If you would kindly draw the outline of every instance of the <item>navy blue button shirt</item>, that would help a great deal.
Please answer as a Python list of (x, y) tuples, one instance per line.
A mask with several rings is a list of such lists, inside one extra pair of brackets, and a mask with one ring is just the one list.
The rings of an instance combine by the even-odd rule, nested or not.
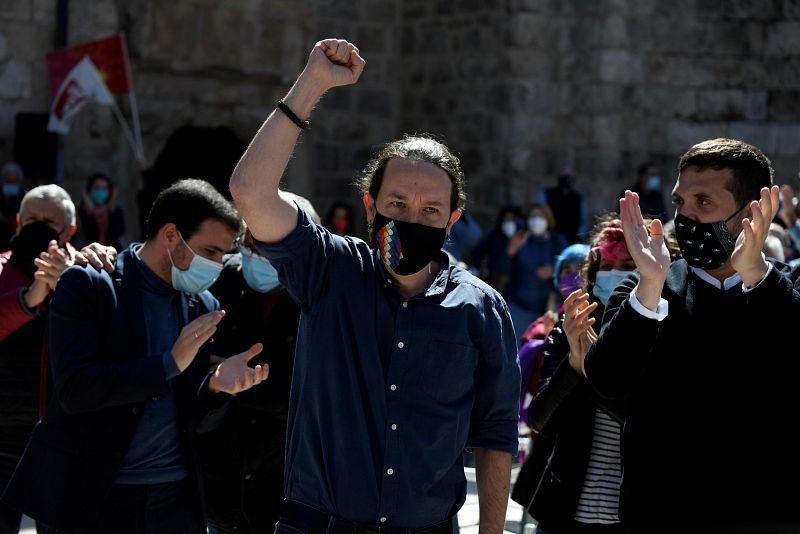
[(281, 282), (302, 306), (288, 422), (285, 496), (351, 521), (417, 529), (440, 522), (455, 514), (465, 500), (466, 486), (461, 455), (465, 446), (517, 452), (518, 399), (520, 378), (514, 332), (505, 302), (492, 288), (463, 270), (449, 265), (443, 252), (442, 267), (428, 291), (407, 301), (395, 290), (377, 254), (361, 240), (336, 236), (314, 223), (300, 210), (297, 227), (278, 244), (257, 243), (260, 250), (278, 269)]

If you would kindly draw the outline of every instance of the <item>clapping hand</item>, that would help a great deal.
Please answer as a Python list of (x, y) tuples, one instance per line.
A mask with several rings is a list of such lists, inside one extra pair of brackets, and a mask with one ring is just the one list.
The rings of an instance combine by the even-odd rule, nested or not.
[(777, 212), (779, 201), (779, 188), (776, 184), (770, 188), (761, 188), (761, 197), (759, 201), (752, 201), (749, 205), (752, 217), (742, 219), (742, 230), (738, 236), (734, 250), (731, 256), (731, 266), (740, 274), (745, 285), (750, 287), (756, 285), (766, 274), (768, 267), (761, 254), (766, 239), (769, 234), (769, 227)]
[(249, 389), (267, 379), (269, 372), (269, 365), (257, 365), (253, 368), (248, 366), (248, 362), (262, 351), (264, 346), (260, 343), (256, 343), (251, 348), (244, 352), (226, 359), (219, 364), (209, 382), (209, 390), (215, 393), (224, 392), (233, 395)]
[(598, 305), (596, 302), (590, 304), (588, 300), (589, 294), (580, 289), (571, 293), (564, 302), (564, 330), (570, 347), (569, 362), (570, 366), (578, 373), (585, 377), (584, 362), (590, 347), (596, 341), (597, 336), (592, 327), (596, 320), (591, 315)]

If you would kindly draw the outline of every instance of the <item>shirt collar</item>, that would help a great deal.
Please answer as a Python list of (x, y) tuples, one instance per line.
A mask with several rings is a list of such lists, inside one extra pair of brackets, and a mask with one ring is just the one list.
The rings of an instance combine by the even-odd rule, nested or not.
[(133, 262), (141, 276), (143, 287), (153, 293), (162, 294), (171, 294), (177, 292), (172, 285), (166, 282), (147, 266), (141, 259), (136, 252), (141, 248), (142, 243), (132, 243), (130, 247), (131, 254), (135, 260)]
[[(429, 287), (425, 292), (423, 297), (432, 297), (444, 293), (448, 281), (450, 277), (450, 269), (449, 256), (443, 251), (441, 251), (438, 260), (440, 265), (438, 273)], [(385, 287), (396, 287), (396, 283), (391, 277), (382, 260), (377, 250), (374, 250), (375, 263), (377, 263), (381, 278)]]
[(691, 267), (693, 273), (699, 277), (702, 280), (712, 285), (718, 289), (722, 289), (727, 290), (732, 288), (738, 284), (741, 284), (742, 280), (740, 275), (738, 272), (727, 278), (721, 282), (703, 270), (695, 267)]

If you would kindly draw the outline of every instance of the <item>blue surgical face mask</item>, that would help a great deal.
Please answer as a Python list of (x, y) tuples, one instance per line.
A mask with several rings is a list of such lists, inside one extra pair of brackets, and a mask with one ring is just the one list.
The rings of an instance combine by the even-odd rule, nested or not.
[(277, 269), (266, 258), (253, 254), (248, 248), (243, 246), (241, 249), (242, 273), (245, 280), (249, 287), (258, 292), (262, 293), (266, 293), (280, 286)]
[(177, 290), (194, 295), (201, 293), (210, 287), (217, 279), (222, 271), (223, 265), (203, 257), (194, 252), (188, 245), (179, 232), (179, 236), (186, 247), (192, 252), (193, 256), (189, 266), (185, 271), (177, 268), (171, 258), (171, 253), (167, 250), (172, 265), (171, 269), (172, 281), (173, 287)]
[(15, 197), (19, 195), (21, 190), (19, 183), (3, 183), (2, 188), (3, 196), (8, 198)]
[(661, 180), (660, 176), (654, 175), (650, 175), (647, 180), (647, 189), (652, 191), (660, 189), (661, 185)]
[(606, 307), (609, 298), (614, 290), (631, 272), (613, 269), (609, 271), (597, 271), (595, 283), (592, 291), (594, 296)]
[(93, 203), (97, 205), (105, 205), (109, 198), (110, 194), (108, 190), (102, 189), (93, 189), (90, 193), (90, 197)]

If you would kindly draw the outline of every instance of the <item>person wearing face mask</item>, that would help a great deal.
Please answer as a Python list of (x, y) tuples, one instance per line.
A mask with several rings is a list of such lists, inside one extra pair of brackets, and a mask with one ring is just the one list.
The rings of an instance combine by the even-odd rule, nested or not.
[[(637, 170), (637, 178), (635, 183), (631, 186), (630, 190), (636, 193), (639, 197), (640, 207), (642, 212), (645, 217), (657, 218), (663, 222), (668, 221), (670, 217), (667, 212), (667, 208), (662, 189), (664, 185), (660, 176), (659, 168), (652, 160), (641, 164)], [(624, 190), (619, 196), (624, 196)]]
[(10, 241), (15, 234), (17, 228), (15, 218), (19, 210), (20, 203), (25, 193), (23, 185), (24, 175), (22, 167), (18, 164), (14, 162), (8, 162), (0, 170), (0, 251), (5, 251), (9, 249)]
[(302, 306), (288, 421), (285, 500), (276, 532), (379, 531), (436, 534), (452, 533), (454, 516), (465, 500), (467, 488), (462, 457), (465, 446), (475, 451), (482, 530), (501, 532), (505, 519), (512, 456), (518, 449), (517, 425), (520, 378), (513, 327), (505, 303), (497, 292), (467, 271), (450, 264), (441, 247), (465, 205), (463, 176), (457, 159), (443, 143), (427, 136), (410, 136), (388, 143), (372, 158), (359, 181), (369, 229), (370, 244), (352, 237), (339, 237), (315, 223), (277, 187), (296, 141), (321, 95), (332, 87), (355, 83), (366, 65), (357, 47), (343, 40), (329, 38), (315, 44), (303, 72), (253, 139), (232, 175), (229, 189), (261, 252), (277, 268), (281, 282)]
[[(269, 365), (270, 377), (265, 384), (238, 395), (232, 400), (222, 421), (212, 432), (201, 434), (199, 440), (206, 494), (208, 529), (211, 534), (232, 533), (256, 533), (272, 531), (279, 518), (283, 497), (284, 456), (290, 390), (300, 308), (280, 282), (276, 268), (256, 249), (251, 232), (247, 231), (239, 247), (239, 252), (225, 256), (221, 275), (210, 290), (226, 311), (226, 317), (215, 336), (215, 354), (235, 354), (258, 342), (266, 348), (253, 362)], [(293, 196), (294, 200), (301, 206), (315, 224), (321, 223), (311, 203), (303, 197)], [(224, 360), (212, 355), (212, 362)]]
[(80, 224), (80, 232), (84, 241), (89, 242), (97, 242), (112, 246), (119, 250), (124, 249), (125, 218), (123, 210), (116, 203), (117, 192), (113, 183), (109, 177), (102, 173), (95, 173), (88, 178), (83, 193), (83, 199), (78, 211)]
[[(537, 474), (527, 478), (527, 502), (522, 503), (537, 522), (537, 532), (548, 534), (591, 533), (626, 533), (619, 520), (619, 492), (621, 477), (620, 436), (624, 415), (624, 404), (598, 396), (568, 356), (583, 323), (575, 324), (574, 315), (579, 304), (592, 303), (582, 313), (580, 320), (592, 324), (601, 317), (609, 295), (618, 282), (636, 268), (627, 249), (620, 220), (608, 214), (597, 222), (591, 233), (589, 246), (573, 276), (561, 275), (560, 292), (566, 298), (562, 315), (544, 346), (542, 368), (536, 394), (528, 409), (528, 423), (535, 432), (533, 457), (537, 456), (536, 446), (549, 447), (547, 463), (540, 463)], [(678, 248), (673, 244), (671, 251), (677, 258)]]
[(714, 139), (695, 144), (679, 159), (677, 180), (673, 189), (675, 233), (683, 258), (671, 262), (660, 221), (654, 220), (648, 233), (641, 214), (638, 195), (628, 190), (620, 202), (620, 213), (628, 249), (637, 267), (610, 295), (597, 341), (572, 351), (590, 384), (603, 396), (622, 399), (626, 406), (626, 423), (623, 436), (624, 476), (621, 491), (621, 518), (631, 533), (672, 531), (663, 518), (691, 532), (796, 532), (800, 526), (795, 482), (800, 474), (799, 441), (791, 423), (796, 417), (797, 395), (796, 320), (800, 311), (800, 270), (763, 257), (762, 249), (778, 207), (778, 187), (773, 185), (773, 166), (760, 150), (737, 139)]
[[(51, 388), (49, 373), (46, 328), (50, 298), (62, 272), (73, 263), (85, 264), (89, 255), (97, 267), (111, 269), (110, 261), (117, 251), (94, 244), (77, 253), (68, 241), (74, 232), (75, 207), (66, 191), (56, 185), (50, 184), (34, 188), (22, 198), (15, 219), (16, 233), (11, 242), (10, 249), (0, 254), (0, 369), (0, 492), (5, 488), (24, 449), (31, 431), (44, 410)], [(22, 514), (0, 502), (0, 533), (17, 532)]]
[(6, 505), (38, 520), (53, 532), (80, 533), (205, 532), (202, 482), (197, 459), (195, 431), (210, 428), (218, 419), (231, 395), (248, 389), (266, 378), (267, 367), (247, 364), (263, 347), (258, 343), (221, 363), (208, 375), (211, 339), (225, 313), (207, 290), (221, 273), (223, 253), (230, 251), (241, 229), (237, 210), (206, 181), (183, 179), (160, 193), (149, 214), (147, 241), (133, 244), (117, 256), (113, 273), (75, 265), (62, 272), (50, 306), (49, 344), (54, 392), (2, 497)]
[(500, 293), (504, 292), (510, 271), (510, 262), (506, 252), (509, 240), (520, 229), (522, 218), (520, 207), (513, 205), (502, 206), (498, 212), (495, 227), (486, 234), (481, 241), (473, 250), (471, 254), (473, 264), (478, 270), (481, 279), (485, 281)]
[(519, 337), (534, 320), (545, 312), (552, 291), (553, 267), (557, 257), (568, 245), (566, 237), (554, 231), (555, 223), (552, 213), (547, 204), (532, 204), (528, 212), (527, 227), (510, 238), (507, 248), (507, 255), (510, 259), (511, 269), (508, 283), (505, 294), (515, 327)]

